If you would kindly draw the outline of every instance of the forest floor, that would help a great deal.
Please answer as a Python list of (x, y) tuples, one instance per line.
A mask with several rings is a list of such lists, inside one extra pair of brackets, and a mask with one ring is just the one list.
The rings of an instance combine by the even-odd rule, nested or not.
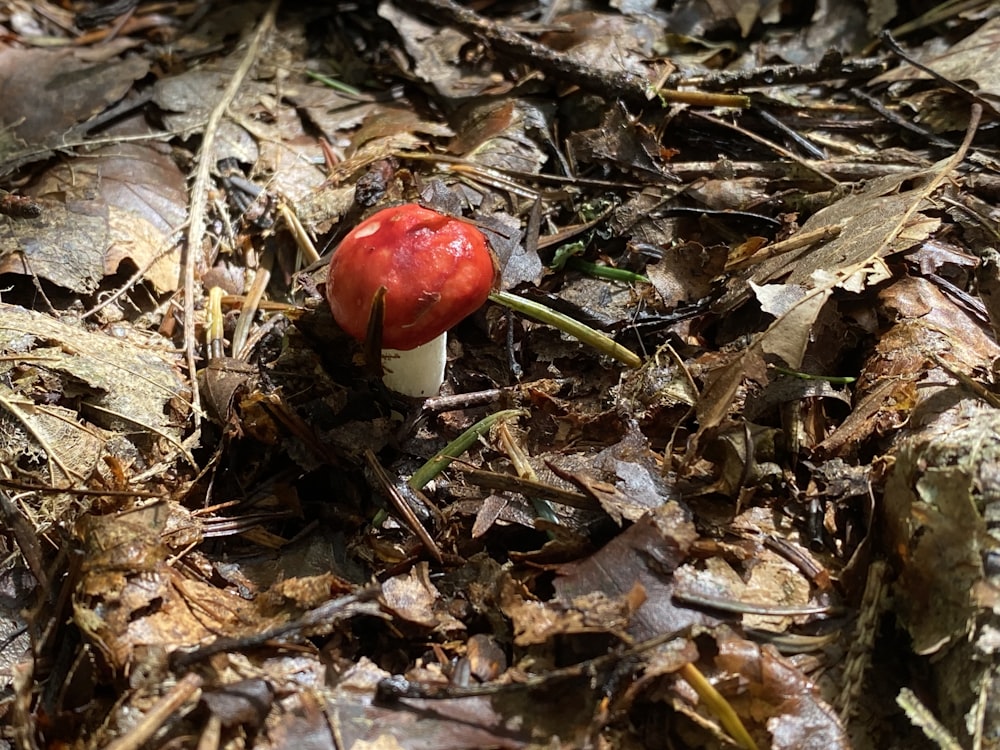
[[(12, 1), (0, 4), (0, 605), (0, 746), (22, 748), (718, 748), (1000, 748), (1000, 396), (997, 388), (1000, 318), (1000, 6), (990, 2), (941, 3), (587, 0), (268, 3)], [(496, 271), (491, 297), (448, 332), (446, 377), (439, 394), (411, 399), (384, 387), (380, 370), (395, 293), (363, 299), (359, 341), (336, 324), (327, 301), (329, 261), (350, 231), (382, 208), (417, 203), (487, 241)], [(421, 287), (422, 261), (398, 278), (432, 303), (446, 293)]]

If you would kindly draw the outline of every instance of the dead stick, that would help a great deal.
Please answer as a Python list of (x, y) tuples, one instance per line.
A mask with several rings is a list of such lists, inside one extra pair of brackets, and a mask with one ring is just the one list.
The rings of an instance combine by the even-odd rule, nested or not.
[(725, 272), (735, 272), (759, 263), (782, 254), (830, 240), (840, 235), (842, 228), (838, 225), (827, 225), (805, 232), (801, 232), (786, 239), (764, 247), (753, 255), (727, 264), (725, 268)]
[(147, 713), (131, 731), (106, 746), (110, 750), (136, 750), (144, 745), (163, 725), (171, 717), (190, 699), (199, 693), (204, 680), (198, 674), (188, 673), (177, 682), (164, 697), (157, 701)]
[(192, 413), (195, 430), (199, 428), (201, 420), (201, 410), (197, 372), (196, 349), (197, 343), (194, 311), (195, 273), (205, 233), (205, 208), (208, 198), (208, 187), (214, 165), (213, 152), (221, 122), (255, 60), (265, 37), (273, 25), (280, 0), (272, 0), (249, 43), (241, 64), (231, 78), (227, 87), (211, 112), (205, 127), (202, 143), (196, 158), (197, 166), (193, 177), (190, 198), (190, 211), (183, 270), (184, 305), (183, 309), (185, 353), (192, 393)]
[[(495, 51), (512, 59), (529, 63), (548, 74), (608, 98), (619, 99), (629, 104), (644, 105), (661, 93), (672, 98), (681, 95), (689, 95), (697, 92), (660, 92), (645, 77), (625, 71), (611, 72), (590, 67), (461, 6), (452, 0), (410, 0), (405, 7), (412, 7), (442, 23), (453, 26), (469, 34), (484, 38)], [(709, 106), (722, 106), (749, 107), (749, 98), (742, 96), (699, 94), (699, 103)], [(705, 97), (713, 97), (709, 104), (704, 101)]]

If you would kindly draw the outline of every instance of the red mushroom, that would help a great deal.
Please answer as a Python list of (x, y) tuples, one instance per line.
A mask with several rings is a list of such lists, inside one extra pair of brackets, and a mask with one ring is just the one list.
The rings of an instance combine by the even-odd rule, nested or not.
[(326, 288), (327, 301), (338, 324), (353, 337), (364, 342), (374, 298), (381, 287), (385, 287), (382, 333), (384, 381), (388, 388), (408, 396), (436, 395), (443, 381), (446, 355), (446, 331), (484, 304), (498, 277), (495, 260), (482, 233), (471, 224), (410, 203), (382, 210), (362, 222), (344, 237), (332, 256)]

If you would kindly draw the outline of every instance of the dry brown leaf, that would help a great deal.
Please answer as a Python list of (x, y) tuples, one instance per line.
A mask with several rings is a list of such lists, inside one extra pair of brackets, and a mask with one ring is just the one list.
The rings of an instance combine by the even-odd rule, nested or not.
[(669, 172), (661, 155), (661, 147), (654, 132), (631, 117), (621, 103), (605, 111), (602, 121), (598, 127), (575, 132), (567, 139), (567, 147), (575, 163), (597, 164), (603, 167), (616, 169), (633, 178), (652, 182), (658, 185), (677, 181)]
[(673, 29), (674, 33), (701, 36), (707, 32), (733, 26), (738, 27), (742, 36), (746, 36), (757, 20), (761, 10), (761, 3), (757, 0), (746, 2), (735, 2), (731, 0), (708, 0), (704, 2), (688, 1), (677, 4), (668, 16), (667, 27)]
[[(846, 197), (813, 215), (801, 229), (807, 231), (832, 224), (842, 226), (842, 232), (829, 243), (803, 253), (777, 257), (763, 263), (752, 275), (759, 282), (776, 278), (787, 273), (786, 283), (805, 286), (809, 290), (762, 333), (758, 335), (733, 363), (714, 374), (698, 405), (699, 435), (717, 426), (726, 415), (743, 377), (751, 365), (759, 376), (761, 354), (768, 352), (791, 359), (785, 363), (794, 369), (799, 368), (813, 323), (833, 289), (840, 286), (866, 287), (869, 283), (886, 278), (884, 257), (908, 249), (937, 225), (919, 212), (950, 171), (956, 167), (964, 151), (964, 147), (956, 155), (938, 162), (930, 169), (908, 175), (896, 175), (875, 181), (860, 194)], [(907, 181), (919, 178), (925, 181), (922, 185), (901, 193), (894, 192)]]
[[(88, 331), (18, 307), (0, 304), (0, 349), (7, 357), (1, 368), (14, 389), (6, 389), (2, 415), (6, 440), (18, 436), (16, 442), (4, 446), (12, 460), (7, 465), (41, 481), (65, 487), (76, 485), (95, 471), (112, 488), (120, 483), (106, 461), (113, 460), (125, 468), (135, 463), (149, 468), (188, 454), (181, 444), (181, 427), (187, 412), (185, 383), (177, 368), (177, 356), (169, 344), (147, 335), (139, 344), (127, 338)], [(55, 520), (62, 512), (55, 505), (42, 515), (46, 523)], [(58, 505), (71, 499), (56, 495), (47, 501)]]
[(556, 15), (558, 29), (542, 34), (541, 39), (543, 43), (586, 65), (609, 71), (628, 70), (645, 75), (644, 64), (656, 54), (655, 47), (658, 35), (662, 28), (657, 18), (648, 11), (652, 8), (630, 9), (619, 4), (620, 14), (590, 11), (569, 12)]
[(382, 597), (386, 608), (397, 616), (407, 621), (428, 628), (443, 632), (464, 631), (464, 625), (447, 612), (440, 593), (429, 578), (429, 568), (425, 561), (412, 568), (408, 574), (396, 576), (385, 581), (382, 585)]
[(179, 259), (175, 233), (185, 224), (187, 195), (186, 179), (165, 148), (131, 142), (95, 150), (89, 159), (74, 164), (60, 163), (44, 174), (29, 192), (43, 205), (44, 213), (37, 219), (23, 220), (0, 227), (0, 272), (32, 274), (79, 293), (95, 292), (106, 276), (119, 272), (123, 261), (129, 260), (160, 293), (176, 290), (180, 278)]
[(832, 293), (832, 289), (822, 289), (818, 293), (805, 295), (785, 312), (781, 314), (768, 330), (768, 335), (762, 338), (761, 347), (765, 354), (779, 357), (789, 368), (798, 369), (801, 365), (807, 349), (812, 341), (812, 326), (822, 308)]
[(467, 99), (487, 92), (498, 93), (510, 87), (490, 70), (478, 70), (473, 66), (456, 66), (455, 61), (462, 59), (462, 53), (469, 41), (468, 35), (449, 27), (440, 28), (424, 21), (421, 17), (407, 12), (405, 3), (381, 2), (378, 9), (379, 15), (395, 27), (407, 53), (413, 61), (412, 75), (434, 87), (438, 94), (446, 99)]
[(684, 302), (695, 301), (708, 296), (712, 289), (715, 281), (724, 270), (728, 256), (726, 248), (722, 246), (706, 248), (697, 243), (687, 243), (680, 245), (672, 245), (664, 249), (662, 258), (659, 262), (646, 266), (646, 273), (667, 309), (672, 309)]
[[(189, 132), (203, 126), (209, 115), (244, 56), (243, 49), (238, 49), (226, 59), (189, 69), (180, 74), (159, 79), (153, 87), (153, 100), (164, 112), (165, 124), (175, 132)], [(231, 107), (232, 117), (226, 118), (220, 123), (212, 154), (206, 156), (214, 164), (223, 159), (232, 159), (239, 163), (254, 164), (260, 155), (256, 138), (282, 140), (277, 125), (260, 116), (269, 97), (274, 95), (274, 83), (248, 79), (244, 83)]]
[[(959, 82), (972, 81), (987, 101), (997, 101), (1000, 97), (1000, 18), (995, 17), (986, 21), (975, 31), (963, 39), (947, 47), (946, 51), (936, 54), (914, 55), (918, 61), (931, 68), (938, 74), (952, 81)], [(898, 67), (875, 78), (871, 83), (928, 80), (932, 77), (927, 73), (905, 63)]]
[[(816, 271), (835, 276), (856, 266), (863, 267), (872, 260), (907, 249), (926, 237), (937, 224), (923, 224), (926, 218), (917, 212), (929, 207), (926, 181), (946, 167), (950, 160), (943, 160), (928, 169), (900, 175), (892, 175), (874, 180), (859, 193), (846, 196), (813, 214), (799, 231), (806, 232), (832, 225), (843, 227), (841, 233), (827, 243), (766, 261), (752, 271), (752, 280), (760, 285), (785, 276), (785, 283), (811, 288), (818, 285), (814, 277)], [(923, 184), (901, 192), (900, 188), (907, 182), (923, 180)], [(838, 283), (846, 282), (847, 278), (838, 278)]]
[(622, 597), (632, 591), (637, 584), (642, 586), (647, 601), (633, 614), (628, 630), (633, 637), (642, 640), (670, 632), (679, 632), (693, 623), (706, 623), (714, 620), (699, 612), (678, 606), (671, 599), (673, 587), (672, 573), (687, 556), (690, 545), (698, 536), (684, 509), (671, 500), (626, 529), (595, 554), (580, 561), (560, 566), (554, 586), (558, 595), (566, 601), (596, 591), (612, 597)]
[[(763, 608), (774, 607), (805, 607), (810, 601), (810, 584), (799, 569), (787, 560), (767, 548), (755, 550), (754, 559), (748, 566), (749, 570), (739, 571), (721, 557), (709, 558), (701, 568), (690, 564), (683, 565), (674, 573), (678, 588), (687, 597), (698, 597), (703, 595), (714, 600), (727, 599), (736, 604), (742, 603)], [(795, 621), (790, 615), (756, 614), (743, 614), (742, 620), (745, 627), (775, 632), (786, 631)]]
[(478, 165), (534, 174), (539, 172), (548, 159), (546, 151), (552, 140), (555, 112), (554, 107), (533, 100), (519, 99), (477, 101), (463, 108), (452, 118), (457, 134), (447, 146), (450, 152)]
[(883, 332), (871, 355), (863, 365), (856, 389), (856, 404), (849, 416), (818, 447), (823, 455), (847, 455), (873, 436), (886, 433), (910, 419), (914, 409), (924, 403), (939, 403), (943, 409), (948, 403), (939, 392), (951, 381), (951, 377), (932, 361), (932, 356), (939, 356), (957, 371), (970, 375), (985, 363), (1000, 357), (1000, 346), (984, 331), (983, 327), (928, 280), (917, 278), (902, 278), (881, 292), (880, 297), (886, 313), (898, 322)]
[[(70, 47), (54, 50), (35, 47), (26, 49), (5, 46), (0, 49), (0, 98), (4, 103), (0, 121), (0, 130), (10, 128), (21, 142), (30, 146), (50, 148), (59, 146), (64, 135), (76, 125), (85, 122), (125, 95), (137, 80), (149, 72), (150, 62), (141, 56), (126, 56), (120, 59), (89, 63), (84, 61), (85, 50)], [(8, 160), (10, 154), (0, 152), (0, 164)]]
[[(552, 742), (555, 737), (565, 746), (580, 746), (585, 739), (594, 705), (593, 691), (582, 681), (571, 683), (561, 682), (552, 689), (543, 691), (515, 690), (491, 695), (442, 700), (411, 698), (389, 705), (376, 704), (372, 698), (376, 685), (390, 675), (363, 656), (338, 679), (327, 700), (327, 715), (337, 716), (343, 747), (357, 747), (358, 742), (398, 744), (408, 750), (435, 748), (466, 748), (493, 747), (513, 750)], [(438, 669), (425, 668), (408, 675), (429, 682), (445, 683), (445, 678)], [(325, 718), (320, 712), (316, 721), (329, 728)]]

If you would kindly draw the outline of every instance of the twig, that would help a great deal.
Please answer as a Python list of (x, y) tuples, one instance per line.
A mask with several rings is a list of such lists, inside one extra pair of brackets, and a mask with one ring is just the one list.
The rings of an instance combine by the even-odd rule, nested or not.
[(164, 724), (172, 716), (186, 703), (200, 693), (204, 678), (194, 673), (188, 673), (162, 698), (158, 701), (130, 732), (107, 745), (108, 750), (136, 750), (144, 745)]
[[(50, 444), (43, 433), (32, 422), (29, 418), (29, 414), (46, 413), (57, 419), (62, 418), (55, 413), (43, 407), (39, 407), (33, 402), (20, 396), (13, 391), (8, 392), (12, 395), (7, 397), (6, 388), (0, 394), (0, 409), (5, 410), (14, 417), (35, 440), (46, 454), (49, 462), (50, 481), (55, 483), (55, 474), (52, 468), (53, 464), (61, 470), (67, 479), (84, 479), (84, 475), (67, 466), (60, 458), (58, 453)], [(74, 422), (75, 428), (83, 431), (87, 431), (85, 427)]]
[(749, 257), (738, 259), (731, 263), (727, 263), (724, 271), (729, 272), (739, 271), (785, 253), (828, 241), (840, 235), (842, 228), (838, 225), (826, 225), (813, 230), (798, 233), (786, 239), (766, 246)]
[[(801, 169), (797, 169), (786, 161), (763, 161), (755, 162), (720, 160), (713, 161), (671, 162), (671, 171), (679, 179), (686, 182), (702, 177), (722, 179), (733, 179), (752, 177), (793, 182), (797, 184), (819, 184), (820, 174), (823, 183), (828, 182), (828, 177), (841, 182), (855, 182), (895, 174), (910, 174), (917, 168), (929, 166), (927, 162), (911, 162), (881, 163), (860, 161), (826, 160), (803, 160), (799, 162)], [(816, 175), (818, 179), (811, 179), (810, 175)]]
[(533, 319), (554, 327), (562, 332), (595, 349), (602, 354), (613, 358), (629, 367), (638, 368), (643, 364), (641, 358), (635, 353), (587, 325), (534, 301), (526, 299), (505, 291), (498, 291), (489, 295), (492, 301)]
[(187, 234), (183, 273), (184, 305), (184, 346), (192, 396), (194, 428), (199, 430), (201, 419), (200, 398), (197, 373), (194, 303), (195, 293), (195, 269), (205, 230), (205, 208), (213, 165), (212, 158), (220, 124), (256, 58), (263, 40), (272, 27), (280, 0), (272, 0), (256, 29), (242, 60), (206, 123), (201, 146), (196, 156), (197, 166), (192, 183), (190, 199), (190, 218)]
[(302, 631), (309, 630), (312, 634), (331, 633), (340, 622), (358, 615), (380, 616), (381, 608), (377, 601), (380, 587), (368, 586), (348, 594), (330, 599), (318, 606), (305, 612), (301, 617), (240, 637), (220, 637), (209, 643), (189, 651), (179, 650), (173, 652), (170, 657), (170, 665), (175, 670), (182, 670), (204, 661), (216, 654), (234, 651), (245, 651), (262, 646), (273, 640), (278, 648), (284, 639), (298, 640), (305, 636)]
[(400, 675), (396, 675), (380, 680), (376, 689), (376, 701), (389, 704), (404, 699), (416, 699), (437, 700), (499, 695), (532, 690), (551, 685), (558, 681), (588, 676), (595, 679), (601, 672), (612, 670), (627, 659), (662, 646), (683, 635), (681, 631), (670, 630), (641, 642), (629, 645), (625, 650), (618, 650), (581, 662), (542, 673), (528, 674), (515, 681), (507, 682), (489, 682), (467, 685), (457, 685), (411, 681)]
[(733, 123), (696, 111), (691, 111), (691, 115), (712, 123), (732, 130), (756, 142), (769, 148), (780, 155), (795, 162), (809, 171), (835, 186), (839, 186), (839, 181), (819, 169), (806, 160), (791, 152), (774, 142)]
[[(508, 427), (506, 422), (500, 422), (498, 430), (500, 440), (518, 474), (522, 479), (537, 482), (539, 477), (528, 460), (528, 456), (525, 450), (515, 439)], [(538, 516), (552, 524), (559, 524), (559, 520), (552, 505), (546, 499), (529, 494), (528, 498), (531, 502)]]
[(680, 676), (693, 688), (708, 710), (715, 714), (723, 728), (727, 731), (740, 747), (746, 750), (757, 750), (757, 746), (732, 706), (698, 669), (693, 663), (688, 662), (679, 669)]
[[(35, 578), (41, 591), (48, 590), (49, 583), (40, 547), (40, 536), (10, 495), (0, 488), (0, 516), (3, 520), (4, 525), (13, 535), (16, 543), (30, 571)], [(4, 650), (9, 641), (0, 643), (0, 651)]]
[(506, 409), (488, 415), (477, 422), (443, 448), (440, 452), (425, 463), (412, 474), (407, 485), (414, 490), (420, 491), (435, 477), (439, 474), (456, 458), (471, 448), (479, 438), (487, 433), (497, 423), (509, 419), (513, 419), (528, 414), (524, 409)]
[[(365, 454), (366, 463), (374, 475), (380, 487), (399, 514), (402, 520), (416, 535), (432, 557), (440, 563), (444, 560), (443, 552), (411, 508), (403, 494), (403, 489), (394, 482), (392, 478), (382, 465), (371, 449), (366, 449)], [(420, 493), (420, 487), (412, 487), (406, 484), (406, 489), (415, 498), (419, 497), (425, 507), (433, 510), (433, 505)]]
[(894, 28), (890, 32), (896, 37), (901, 37), (932, 26), (942, 24), (946, 21), (962, 13), (969, 13), (985, 7), (991, 4), (992, 0), (947, 0), (934, 5), (921, 15)]
[(829, 604), (779, 606), (731, 599), (706, 593), (689, 592), (677, 588), (672, 596), (675, 601), (685, 605), (735, 614), (746, 614), (781, 617), (832, 616), (842, 614), (844, 610), (839, 605)]
[(241, 311), (233, 333), (231, 350), (234, 357), (242, 358), (259, 305), (271, 280), (274, 261), (274, 249), (267, 245), (261, 254), (253, 281), (245, 296)]
[(130, 276), (128, 280), (112, 293), (107, 296), (100, 302), (78, 317), (82, 321), (94, 315), (105, 307), (117, 301), (144, 278), (146, 273), (158, 262), (172, 253), (178, 241), (179, 233), (172, 233), (169, 237), (165, 238), (163, 247), (153, 257), (149, 259)]
[(962, 746), (954, 735), (948, 730), (920, 700), (913, 691), (908, 688), (902, 688), (896, 698), (896, 702), (903, 710), (912, 724), (921, 729), (927, 738), (936, 744), (940, 750), (961, 750)]
[(880, 619), (888, 604), (888, 566), (884, 561), (876, 560), (870, 566), (855, 628), (845, 660), (840, 692), (837, 698), (837, 707), (841, 720), (846, 723), (850, 718), (862, 694), (866, 672), (871, 666)]
[(941, 85), (951, 90), (974, 105), (978, 104), (984, 109), (990, 111), (995, 115), (1000, 114), (1000, 110), (990, 101), (973, 91), (939, 73), (933, 68), (922, 63), (906, 53), (893, 37), (890, 31), (886, 30), (881, 33), (880, 41), (891, 51), (910, 65), (928, 74)]
[[(787, 161), (733, 161), (724, 158), (711, 161), (671, 161), (670, 171), (680, 182), (689, 182), (699, 178), (737, 179), (743, 177), (756, 177), (802, 183), (828, 183), (830, 177), (842, 182), (854, 182), (894, 174), (910, 174), (915, 169), (930, 166), (928, 160), (919, 160), (914, 156), (914, 162), (852, 161), (839, 158), (821, 160), (801, 159), (801, 170), (789, 165)], [(640, 190), (642, 185), (634, 183), (550, 174), (535, 174), (498, 167), (491, 167), (486, 170), (476, 170), (510, 190), (510, 182), (505, 176), (542, 183), (617, 190)], [(463, 171), (449, 166), (462, 163), (462, 159), (442, 154), (418, 154), (411, 152), (397, 152), (397, 156), (403, 159), (433, 161), (441, 171)], [(573, 230), (578, 232), (590, 228), (586, 225), (577, 225)]]
[(626, 71), (605, 71), (590, 67), (461, 6), (452, 0), (410, 0), (405, 5), (468, 33), (485, 39), (495, 51), (512, 59), (529, 63), (545, 73), (603, 96), (618, 99), (630, 104), (642, 106), (659, 96), (676, 100), (696, 95), (699, 103), (705, 106), (748, 107), (749, 97), (741, 96), (708, 94), (701, 92), (660, 91), (645, 77)]
[(888, 66), (883, 58), (860, 58), (845, 60), (839, 52), (828, 52), (818, 63), (810, 65), (785, 65), (755, 66), (746, 69), (728, 70), (713, 70), (695, 75), (677, 73), (668, 78), (667, 83), (671, 85), (697, 86), (704, 90), (731, 90), (752, 87), (766, 88), (822, 82), (834, 79), (868, 79), (886, 70)]
[(951, 149), (955, 148), (955, 144), (935, 134), (931, 131), (914, 123), (885, 106), (874, 97), (856, 87), (849, 90), (851, 94), (862, 101), (874, 111), (896, 126), (917, 134), (934, 146)]
[(759, 117), (766, 123), (797, 144), (807, 155), (817, 159), (825, 159), (827, 155), (822, 149), (796, 130), (787, 125), (780, 119), (772, 114), (766, 109), (762, 107), (758, 107), (756, 111)]
[(601, 511), (600, 505), (594, 499), (578, 491), (568, 490), (538, 481), (534, 481), (509, 474), (502, 474), (459, 465), (457, 469), (462, 475), (466, 483), (480, 488), (518, 493), (526, 497), (531, 496), (539, 497), (571, 507), (593, 511)]

